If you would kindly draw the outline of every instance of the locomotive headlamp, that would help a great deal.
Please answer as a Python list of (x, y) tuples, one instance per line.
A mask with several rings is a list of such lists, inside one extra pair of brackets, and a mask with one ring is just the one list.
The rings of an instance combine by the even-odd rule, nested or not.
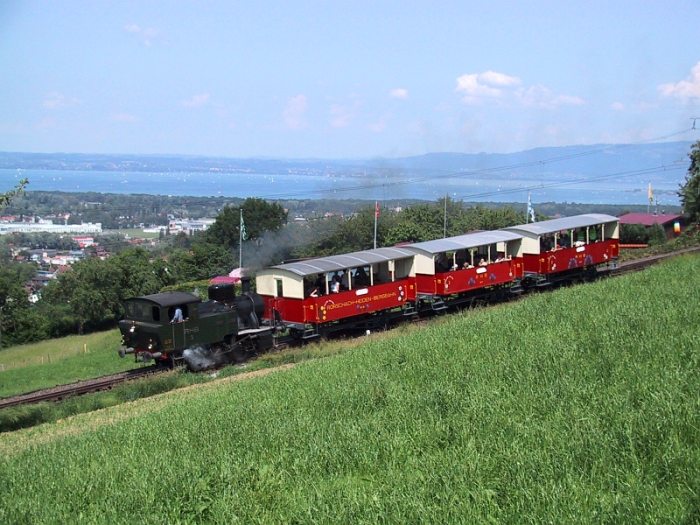
[(134, 325), (133, 324), (129, 330), (129, 332), (133, 334), (135, 331), (136, 326)]

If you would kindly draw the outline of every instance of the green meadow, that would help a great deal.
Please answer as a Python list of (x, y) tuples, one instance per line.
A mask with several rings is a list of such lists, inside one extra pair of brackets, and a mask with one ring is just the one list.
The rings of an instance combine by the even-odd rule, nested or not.
[(0, 397), (5, 397), (118, 372), (138, 367), (143, 365), (131, 359), (119, 359), (117, 352), (120, 346), (120, 335), (117, 329), (80, 336), (72, 336), (13, 347), (0, 351)]
[(698, 523), (700, 510), (700, 256), (687, 256), (635, 274), (532, 296), (512, 304), (449, 316), (423, 327), (364, 339), (364, 343), (333, 356), (302, 362), (276, 371), (260, 370), (247, 380), (223, 379), (0, 436), (0, 523), (440, 523), (529, 522)]

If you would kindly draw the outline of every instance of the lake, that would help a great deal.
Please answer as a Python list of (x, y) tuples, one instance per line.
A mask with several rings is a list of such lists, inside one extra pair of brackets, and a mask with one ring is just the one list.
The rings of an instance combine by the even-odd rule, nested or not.
[(407, 199), (435, 200), (449, 194), (452, 198), (469, 202), (526, 202), (529, 190), (533, 202), (571, 202), (601, 204), (647, 204), (647, 186), (651, 181), (659, 205), (679, 205), (678, 186), (684, 180), (685, 169), (650, 174), (642, 180), (638, 177), (585, 177), (572, 174), (548, 174), (545, 178), (524, 172), (516, 174), (454, 174), (432, 176), (426, 173), (406, 175), (398, 174), (387, 175), (267, 173), (179, 172), (135, 172), (14, 169), (0, 169), (0, 192), (10, 189), (23, 177), (29, 178), (28, 191), (93, 192), (127, 194), (134, 193), (159, 195), (194, 196), (258, 197), (268, 199), (364, 199), (368, 200)]

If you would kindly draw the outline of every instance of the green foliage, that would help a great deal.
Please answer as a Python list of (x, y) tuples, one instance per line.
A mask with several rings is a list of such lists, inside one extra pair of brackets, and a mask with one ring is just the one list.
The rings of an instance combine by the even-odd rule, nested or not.
[(7, 262), (0, 267), (0, 349), (11, 345), (39, 339), (44, 335), (43, 325), (34, 307), (30, 303), (23, 284), (31, 278), (37, 270), (35, 264)]
[(240, 244), (240, 211), (243, 210), (243, 217), (246, 234), (246, 239), (258, 239), (267, 231), (277, 231), (287, 222), (287, 213), (279, 203), (271, 203), (259, 198), (247, 198), (240, 207), (226, 206), (218, 215), (215, 223), (206, 231), (206, 240), (211, 243), (218, 244), (231, 248)]
[(55, 304), (60, 303), (69, 304), (76, 320), (78, 333), (82, 334), (86, 325), (93, 327), (98, 326), (119, 311), (119, 289), (118, 280), (110, 265), (97, 258), (88, 258), (73, 265), (70, 271), (60, 274), (56, 281), (48, 284), (44, 290), (43, 295), (48, 302)]
[(647, 244), (649, 241), (649, 229), (642, 225), (636, 224), (622, 224), (620, 227), (620, 242), (624, 244)]
[(680, 187), (679, 194), (685, 213), (691, 221), (696, 223), (700, 222), (700, 140), (692, 146), (689, 156), (691, 162), (687, 173), (685, 183)]
[(209, 279), (199, 280), (182, 282), (164, 287), (161, 291), (165, 292), (172, 291), (179, 291), (193, 293), (204, 300), (208, 298)]
[(653, 246), (656, 245), (661, 245), (667, 242), (667, 238), (664, 230), (662, 226), (658, 224), (653, 224), (649, 229), (649, 244)]
[[(393, 245), (403, 242), (418, 242), (443, 237), (444, 227), (444, 211), (439, 202), (428, 204), (420, 204), (409, 207), (400, 213), (387, 233), (385, 241), (387, 245)], [(454, 219), (454, 209), (451, 209), (452, 214), (450, 218)]]
[(254, 380), (192, 390), (33, 429), (0, 437), (0, 519), (3, 523), (76, 521), (112, 523), (316, 523), (573, 523), (696, 523), (700, 482), (698, 374), (700, 355), (696, 340), (700, 319), (683, 305), (695, 305), (700, 276), (700, 259), (694, 256), (626, 277), (534, 296), (504, 308), (467, 312), (410, 332), (402, 338), (368, 338), (365, 347)]
[(0, 210), (1, 210), (10, 204), (14, 198), (23, 193), (26, 186), (29, 182), (28, 179), (24, 178), (23, 177), (13, 189), (9, 191), (4, 193), (0, 193)]
[(229, 273), (234, 266), (234, 257), (232, 251), (225, 246), (202, 242), (197, 242), (187, 251), (179, 249), (174, 250), (168, 258), (168, 270), (174, 281), (179, 282), (207, 279), (220, 275)]

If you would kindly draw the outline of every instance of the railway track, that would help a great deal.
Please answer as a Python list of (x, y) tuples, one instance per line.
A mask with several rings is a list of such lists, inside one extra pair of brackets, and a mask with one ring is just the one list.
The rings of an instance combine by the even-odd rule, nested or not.
[[(59, 401), (72, 396), (112, 389), (116, 385), (128, 381), (168, 370), (153, 366), (154, 367), (143, 368), (55, 387), (0, 399), (0, 409), (9, 407), (46, 401)], [(700, 252), (700, 245), (673, 252), (623, 262), (615, 268), (601, 275), (616, 276), (641, 270), (664, 260), (681, 255)]]
[(15, 406), (36, 403), (44, 401), (59, 401), (72, 396), (112, 389), (116, 385), (135, 379), (155, 374), (166, 371), (166, 369), (153, 366), (153, 367), (142, 368), (120, 373), (77, 382), (73, 383), (35, 391), (15, 396), (0, 399), (0, 409)]
[(700, 252), (700, 245), (680, 250), (663, 254), (655, 255), (643, 258), (627, 261), (620, 263), (616, 269), (610, 270), (609, 275), (616, 276), (628, 273), (639, 271), (667, 259), (681, 255)]

